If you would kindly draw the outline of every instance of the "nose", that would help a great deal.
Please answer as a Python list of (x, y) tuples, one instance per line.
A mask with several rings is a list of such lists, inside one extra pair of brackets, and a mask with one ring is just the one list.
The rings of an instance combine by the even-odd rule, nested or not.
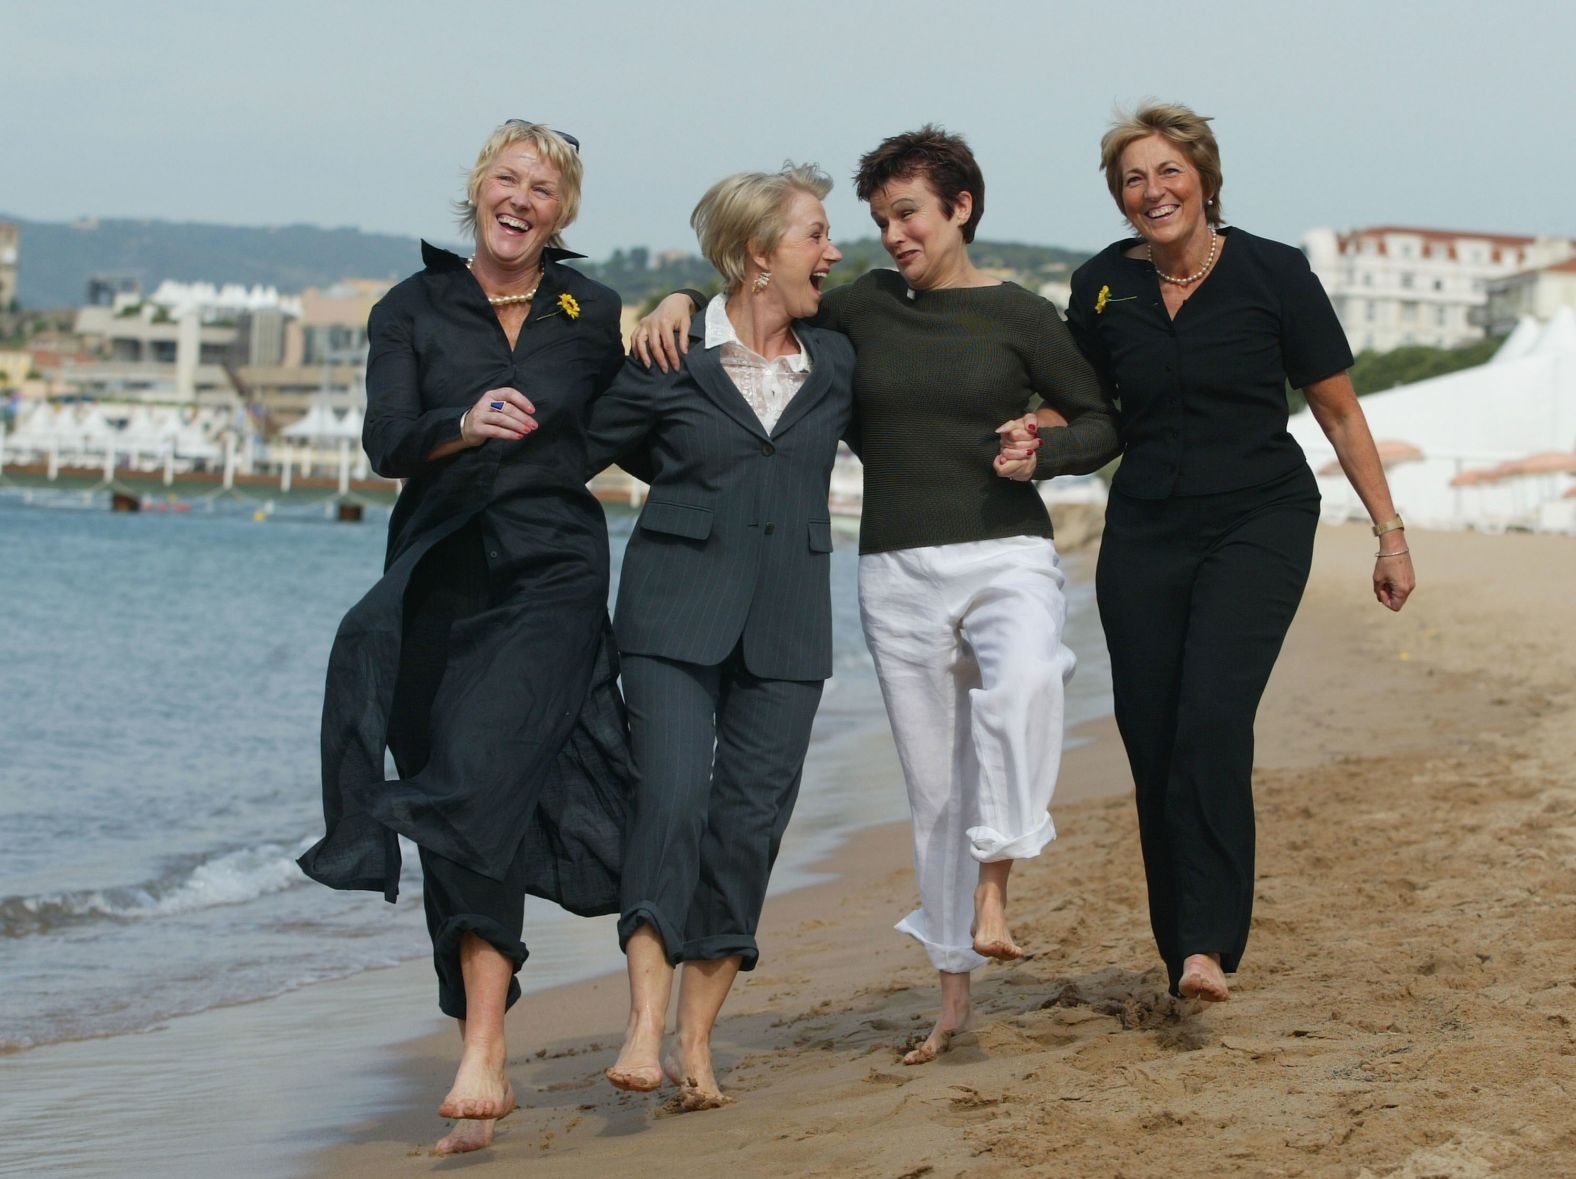
[(829, 238), (826, 249), (823, 254), (823, 258), (829, 266), (834, 264), (843, 259), (844, 255)]
[(902, 236), (896, 223), (892, 222), (882, 229), (881, 236), (882, 244), (889, 252), (895, 250), (902, 240)]

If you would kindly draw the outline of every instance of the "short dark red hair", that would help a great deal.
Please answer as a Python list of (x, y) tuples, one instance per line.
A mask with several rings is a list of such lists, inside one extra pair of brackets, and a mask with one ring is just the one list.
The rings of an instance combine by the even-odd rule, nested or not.
[(945, 216), (952, 216), (961, 193), (968, 192), (972, 198), (972, 212), (961, 231), (965, 242), (971, 243), (984, 210), (985, 196), (983, 175), (973, 154), (963, 137), (947, 133), (937, 125), (927, 124), (918, 130), (890, 137), (862, 157), (854, 177), (858, 198), (868, 203), (873, 194), (895, 179), (910, 180), (921, 176), (939, 197)]

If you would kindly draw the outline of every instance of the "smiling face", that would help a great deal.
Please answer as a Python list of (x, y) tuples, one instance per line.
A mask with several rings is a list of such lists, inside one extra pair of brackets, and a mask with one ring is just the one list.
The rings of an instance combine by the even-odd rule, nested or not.
[(1152, 245), (1180, 248), (1208, 232), (1205, 201), (1211, 194), (1205, 192), (1199, 173), (1183, 148), (1162, 135), (1155, 134), (1134, 141), (1122, 152), (1120, 163), (1122, 209), (1139, 234)]
[(844, 256), (831, 241), (828, 219), (821, 201), (809, 191), (797, 190), (789, 200), (783, 214), (784, 231), (774, 250), (764, 261), (773, 278), (768, 289), (780, 299), (790, 318), (807, 318), (813, 316), (818, 308), (822, 281), (832, 266)]
[(882, 243), (908, 285), (915, 290), (935, 289), (949, 284), (968, 269), (967, 247), (961, 230), (973, 209), (970, 193), (960, 193), (949, 216), (940, 198), (924, 177), (918, 176), (894, 179), (870, 195), (870, 213), (881, 234)]
[(503, 270), (532, 269), (539, 263), (542, 249), (549, 242), (561, 216), (560, 171), (549, 161), (540, 157), (534, 145), (527, 141), (516, 141), (500, 150), (484, 173), (475, 196), (477, 255), (486, 255)]

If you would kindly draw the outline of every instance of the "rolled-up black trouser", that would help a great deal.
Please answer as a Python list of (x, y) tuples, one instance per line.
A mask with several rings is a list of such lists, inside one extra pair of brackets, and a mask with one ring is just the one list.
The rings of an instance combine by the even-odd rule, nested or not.
[(1149, 500), (1112, 494), (1097, 568), (1097, 599), (1111, 660), (1115, 714), (1133, 773), (1152, 928), (1174, 994), (1186, 956), (1219, 952), (1224, 970), (1236, 971), (1249, 934), (1254, 883), (1253, 728), (1257, 707), (1301, 597), (1310, 568), (1320, 496), (1307, 467), (1268, 484), (1214, 495)]
[[(400, 668), (390, 712), (390, 743), (401, 776), (413, 776), (427, 764), (431, 746), (430, 709), (447, 666), (451, 627), (489, 606), (488, 569), (482, 554), (481, 528), (473, 520), (439, 543), (415, 569), (405, 595)], [(525, 889), (525, 866), (519, 854), (503, 881), (494, 880), (420, 847), (425, 911), (439, 984), (439, 1007), (446, 1015), (466, 1019), (466, 1000), (458, 950), (465, 933), (474, 932), (495, 947), (519, 971), (529, 953), (521, 938)], [(511, 1007), (521, 994), (517, 979), (511, 979), (506, 1002)]]
[(762, 679), (750, 674), (738, 649), (723, 664), (706, 666), (632, 654), (621, 654), (621, 672), (639, 781), (623, 869), (620, 946), (642, 925), (650, 925), (662, 940), (670, 963), (742, 956), (741, 970), (753, 970), (759, 955), (755, 935), (771, 869), (796, 800), (812, 724), (825, 682)]

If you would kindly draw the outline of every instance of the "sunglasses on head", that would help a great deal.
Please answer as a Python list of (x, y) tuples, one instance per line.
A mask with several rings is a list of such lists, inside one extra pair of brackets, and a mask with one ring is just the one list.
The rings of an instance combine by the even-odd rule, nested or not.
[[(580, 142), (577, 137), (570, 133), (552, 128), (547, 128), (573, 148), (578, 156), (580, 150)], [(532, 120), (520, 118), (510, 119), (511, 122), (531, 124)]]

